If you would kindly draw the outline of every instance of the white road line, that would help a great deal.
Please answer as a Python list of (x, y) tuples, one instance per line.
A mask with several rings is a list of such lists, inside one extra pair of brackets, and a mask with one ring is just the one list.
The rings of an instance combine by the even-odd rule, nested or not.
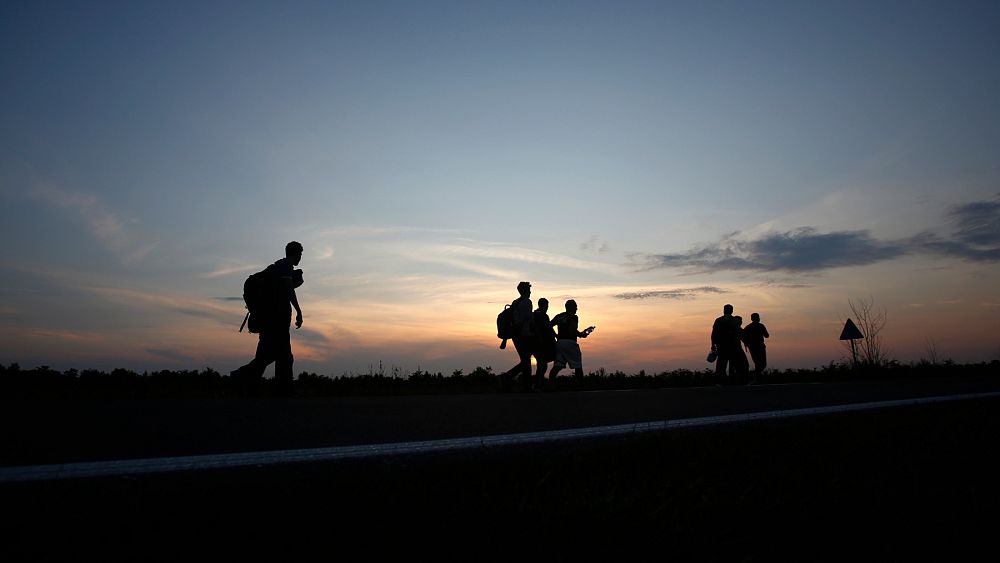
[(116, 477), (169, 472), (267, 466), (280, 464), (358, 459), (385, 456), (476, 449), (617, 436), (695, 427), (868, 410), (964, 400), (1000, 397), (1000, 392), (970, 394), (884, 401), (831, 406), (682, 419), (596, 427), (426, 441), (226, 454), (190, 456), (8, 467), (0, 467), (0, 484), (39, 481), (62, 480), (98, 477)]

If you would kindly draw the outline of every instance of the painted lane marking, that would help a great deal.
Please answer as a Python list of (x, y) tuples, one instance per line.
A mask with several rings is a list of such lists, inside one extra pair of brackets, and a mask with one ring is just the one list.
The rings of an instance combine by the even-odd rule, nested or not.
[(57, 464), (4, 467), (0, 468), (0, 484), (39, 481), (65, 480), (98, 477), (118, 477), (171, 472), (270, 466), (281, 464), (334, 461), (400, 455), (476, 449), (610, 437), (706, 426), (860, 411), (955, 401), (1000, 397), (1000, 392), (982, 393), (897, 400), (693, 418), (572, 429), (410, 442), (255, 452)]

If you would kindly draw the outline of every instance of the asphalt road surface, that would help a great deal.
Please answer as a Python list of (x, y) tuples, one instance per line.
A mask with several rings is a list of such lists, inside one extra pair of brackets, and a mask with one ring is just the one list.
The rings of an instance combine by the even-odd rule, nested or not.
[(773, 385), (621, 391), (269, 399), (0, 401), (0, 466), (14, 466), (217, 454), (405, 442), (582, 428), (916, 398), (972, 394), (1000, 391), (1000, 377), (974, 377), (839, 383)]
[[(974, 560), (994, 551), (995, 508), (1000, 500), (1000, 464), (990, 450), (1000, 425), (995, 414), (996, 397), (739, 425), (717, 425), (695, 431), (377, 457), (91, 477), (0, 482), (0, 502), (7, 520), (0, 530), (0, 561), (242, 559), (313, 559), (470, 561), (540, 559), (547, 561), (715, 561)], [(105, 466), (185, 456), (232, 457), (219, 454), (382, 444), (658, 422), (943, 397), (990, 396), (1000, 391), (1000, 377), (894, 380), (890, 381), (622, 391), (277, 399), (143, 400), (0, 400), (0, 472), (44, 471), (77, 461)]]

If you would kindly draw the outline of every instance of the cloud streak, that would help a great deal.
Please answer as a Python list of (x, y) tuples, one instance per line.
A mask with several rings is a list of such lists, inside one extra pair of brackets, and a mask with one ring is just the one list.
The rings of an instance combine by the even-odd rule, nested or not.
[(243, 265), (227, 266), (221, 266), (211, 271), (200, 274), (199, 277), (209, 279), (222, 277), (236, 273), (249, 272), (260, 266), (248, 265)]
[(490, 259), (499, 259), (526, 263), (541, 264), (583, 270), (606, 272), (610, 267), (606, 264), (581, 260), (561, 255), (524, 248), (473, 241), (469, 241), (469, 244), (444, 244), (431, 246), (431, 250), (438, 254), (446, 256), (460, 256)]
[(708, 286), (693, 288), (685, 288), (665, 290), (656, 290), (628, 292), (617, 294), (614, 297), (618, 299), (625, 300), (660, 299), (673, 300), (689, 300), (703, 294), (723, 294), (728, 292), (718, 287)]
[(91, 286), (81, 288), (109, 301), (123, 304), (132, 307), (147, 307), (198, 318), (216, 321), (225, 324), (233, 317), (233, 309), (229, 307), (224, 307), (211, 303), (211, 300), (206, 300), (184, 296), (166, 294), (127, 288), (98, 286)]
[(713, 272), (726, 270), (812, 272), (841, 267), (866, 265), (899, 257), (908, 251), (906, 244), (879, 241), (873, 238), (868, 231), (848, 231), (821, 233), (812, 228), (805, 227), (792, 231), (768, 233), (751, 240), (739, 239), (739, 232), (724, 236), (718, 243), (702, 246), (683, 253), (642, 255), (633, 257), (645, 269), (668, 268), (686, 268), (701, 272)]
[(1000, 246), (1000, 194), (992, 201), (983, 201), (957, 206), (952, 210), (951, 215), (954, 227), (954, 239), (968, 245), (985, 246)]
[(1000, 194), (994, 200), (974, 202), (956, 206), (949, 213), (952, 229), (951, 238), (946, 238), (930, 233), (923, 233), (914, 237), (914, 245), (923, 251), (941, 255), (956, 257), (971, 261), (986, 262), (1000, 260)]
[(128, 226), (137, 222), (133, 219), (124, 219), (101, 203), (96, 196), (87, 194), (59, 189), (39, 182), (30, 190), (30, 196), (58, 208), (68, 210), (85, 224), (93, 237), (100, 241), (106, 248), (119, 255), (125, 265), (134, 265), (142, 262), (148, 254), (158, 246), (158, 242), (141, 242)]
[(869, 265), (913, 254), (928, 254), (981, 262), (1000, 261), (1000, 195), (995, 200), (974, 202), (953, 207), (948, 214), (951, 225), (951, 236), (942, 236), (928, 231), (906, 239), (894, 240), (878, 240), (868, 230), (821, 232), (810, 226), (782, 232), (767, 232), (752, 238), (746, 238), (739, 232), (724, 235), (719, 242), (698, 246), (684, 253), (638, 254), (630, 256), (630, 260), (642, 270), (665, 268), (687, 269), (699, 273), (711, 273), (721, 271), (738, 271), (812, 273), (838, 268)]
[(607, 254), (610, 250), (610, 246), (607, 241), (601, 239), (596, 235), (592, 235), (588, 240), (580, 244), (579, 246), (582, 251), (600, 255)]
[(402, 226), (374, 226), (355, 225), (323, 229), (316, 233), (316, 237), (373, 238), (392, 236), (424, 234), (445, 235), (458, 235), (467, 231), (459, 229), (445, 229)]

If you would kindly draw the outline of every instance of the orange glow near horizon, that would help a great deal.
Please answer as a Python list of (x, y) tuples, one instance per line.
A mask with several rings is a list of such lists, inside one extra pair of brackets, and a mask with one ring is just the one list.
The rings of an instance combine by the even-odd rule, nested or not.
[[(550, 300), (549, 318), (561, 312), (567, 297), (578, 301), (581, 326), (596, 325), (593, 336), (580, 340), (585, 370), (659, 373), (676, 369), (706, 370), (710, 328), (725, 303), (733, 303), (746, 324), (752, 312), (759, 312), (772, 335), (768, 342), (769, 366), (776, 369), (817, 367), (845, 359), (848, 353), (838, 338), (847, 310), (847, 299), (822, 286), (787, 288), (729, 285), (723, 293), (669, 298), (624, 299), (615, 296), (644, 290), (640, 287), (596, 285), (573, 288), (542, 280), (535, 283), (534, 304), (543, 296)], [(296, 368), (326, 374), (363, 373), (381, 362), (405, 370), (423, 369), (448, 373), (487, 365), (501, 372), (517, 362), (512, 346), (502, 351), (495, 336), (495, 315), (513, 296), (508, 284), (475, 280), (440, 280), (430, 277), (408, 277), (373, 287), (365, 282), (348, 291), (333, 289), (312, 277), (313, 289), (299, 292), (305, 319), (302, 331), (291, 329)], [(22, 355), (6, 361), (79, 368), (114, 365), (144, 370), (212, 367), (224, 373), (250, 360), (256, 347), (256, 336), (237, 332), (244, 313), (242, 302), (190, 297), (183, 294), (106, 287), (87, 290), (115, 310), (122, 326), (98, 329), (36, 329), (23, 331), (11, 326), (0, 327), (0, 336)], [(996, 303), (951, 298), (923, 304), (884, 288), (879, 292), (889, 312), (889, 323), (884, 335), (891, 355), (905, 362), (917, 360), (932, 345), (942, 358), (987, 362), (1000, 348), (988, 338), (999, 333)], [(917, 281), (943, 287), (942, 279), (928, 276)], [(845, 295), (863, 294), (861, 290), (846, 288)], [(955, 296), (966, 287), (956, 285)]]

